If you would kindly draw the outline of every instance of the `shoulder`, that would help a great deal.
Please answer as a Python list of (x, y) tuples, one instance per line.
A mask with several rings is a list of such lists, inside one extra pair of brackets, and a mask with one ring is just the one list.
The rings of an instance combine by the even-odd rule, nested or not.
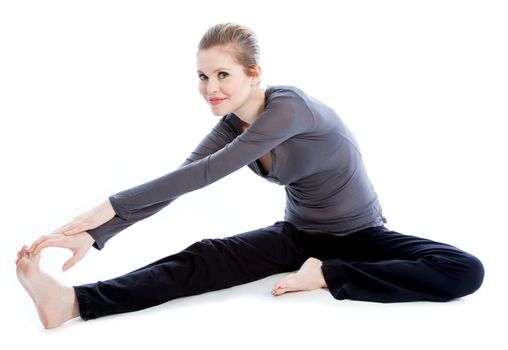
[(293, 86), (270, 86), (266, 88), (265, 111), (271, 110), (275, 110), (278, 114), (285, 113), (296, 117), (300, 116), (301, 117), (309, 118), (313, 113), (312, 103), (313, 105), (313, 99), (309, 96), (300, 88)]
[(308, 112), (308, 109), (306, 95), (303, 91), (293, 86), (270, 86), (266, 88), (265, 95), (265, 111), (275, 111), (279, 114), (284, 113), (295, 115), (304, 112)]
[(289, 102), (304, 102), (308, 98), (306, 93), (302, 90), (297, 87), (293, 86), (268, 86), (266, 89), (266, 105), (275, 100), (279, 100), (283, 99)]
[(249, 129), (253, 132), (257, 132), (262, 133), (267, 132), (275, 134), (279, 131), (283, 134), (294, 134), (303, 132), (312, 128), (314, 118), (310, 109), (309, 109), (305, 100), (305, 94), (298, 88), (291, 86), (268, 86), (265, 92), (265, 105), (263, 111)]
[(296, 123), (304, 125), (308, 128), (312, 126), (315, 118), (313, 111), (310, 105), (311, 101), (306, 93), (298, 87), (292, 86), (270, 86), (266, 88), (265, 113), (270, 114), (275, 114), (286, 123)]

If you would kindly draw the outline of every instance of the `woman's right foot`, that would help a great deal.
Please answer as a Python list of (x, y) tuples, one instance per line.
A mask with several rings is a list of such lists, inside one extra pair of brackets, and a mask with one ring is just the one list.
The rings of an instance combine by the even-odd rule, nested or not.
[(25, 245), (17, 254), (16, 265), (16, 271), (18, 279), (21, 284), (31, 297), (37, 309), (40, 320), (45, 328), (56, 328), (69, 320), (79, 316), (79, 309), (75, 293), (72, 287), (63, 286), (58, 281), (39, 269), (40, 255), (32, 256)]

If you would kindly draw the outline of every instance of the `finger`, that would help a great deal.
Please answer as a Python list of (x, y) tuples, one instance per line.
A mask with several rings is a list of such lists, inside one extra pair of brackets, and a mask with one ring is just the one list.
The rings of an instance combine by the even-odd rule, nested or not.
[(79, 220), (81, 221), (76, 220), (72, 222), (65, 225), (53, 232), (55, 234), (74, 235), (82, 232), (92, 228), (86, 221)]
[(45, 235), (32, 244), (32, 245), (29, 250), (34, 256), (40, 252), (40, 245), (49, 240), (55, 239), (55, 237), (53, 236)]
[(36, 247), (41, 243), (46, 240), (51, 238), (51, 236), (49, 235), (43, 235), (35, 241), (33, 242), (29, 249), (29, 250), (33, 252)]
[(62, 233), (67, 236), (74, 235), (81, 233), (91, 228), (86, 224), (84, 223), (75, 227), (64, 232)]
[(70, 230), (74, 229), (77, 225), (79, 225), (81, 224), (74, 221), (73, 221), (69, 223), (68, 223), (54, 231), (53, 233), (58, 234), (62, 234), (69, 231)]
[(37, 255), (44, 249), (50, 247), (55, 247), (66, 248), (71, 249), (72, 248), (69, 244), (69, 243), (66, 239), (58, 238), (56, 239), (50, 239), (45, 241), (38, 245), (33, 253), (33, 255)]
[(83, 258), (83, 255), (81, 253), (77, 252), (75, 252), (71, 258), (65, 262), (63, 266), (62, 267), (62, 271), (64, 271), (64, 272), (72, 267)]

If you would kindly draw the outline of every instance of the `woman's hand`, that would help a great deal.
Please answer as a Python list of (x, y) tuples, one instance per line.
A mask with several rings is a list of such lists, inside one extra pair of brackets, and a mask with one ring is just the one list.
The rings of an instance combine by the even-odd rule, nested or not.
[(95, 228), (103, 224), (112, 219), (116, 215), (108, 199), (90, 210), (78, 216), (65, 225), (55, 231), (51, 234), (42, 236), (33, 243), (30, 248), (31, 254), (36, 255), (40, 253), (44, 248), (51, 247), (60, 247), (70, 249), (74, 254), (63, 266), (64, 271), (68, 269), (82, 259), (94, 243), (94, 239), (87, 231)]
[(95, 228), (103, 224), (112, 219), (115, 215), (113, 208), (109, 200), (107, 200), (88, 211), (78, 216), (68, 223), (55, 231), (53, 233), (57, 234), (72, 235), (87, 231)]
[(64, 272), (73, 266), (85, 256), (94, 243), (94, 239), (86, 232), (82, 232), (71, 236), (67, 236), (61, 233), (55, 233), (43, 236), (33, 243), (30, 250), (33, 255), (36, 255), (40, 253), (42, 249), (49, 247), (60, 247), (69, 249), (73, 254), (73, 256), (63, 264), (62, 269)]

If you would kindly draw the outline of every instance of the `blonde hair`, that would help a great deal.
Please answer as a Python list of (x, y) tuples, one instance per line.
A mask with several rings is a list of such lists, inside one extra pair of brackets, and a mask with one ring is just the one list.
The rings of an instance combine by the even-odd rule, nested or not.
[(234, 23), (222, 23), (213, 26), (207, 30), (201, 39), (198, 46), (198, 50), (203, 50), (218, 46), (226, 46), (233, 50), (232, 54), (238, 64), (242, 65), (245, 69), (245, 73), (249, 75), (253, 68), (259, 65), (260, 53), (257, 37), (254, 32), (245, 26)]

